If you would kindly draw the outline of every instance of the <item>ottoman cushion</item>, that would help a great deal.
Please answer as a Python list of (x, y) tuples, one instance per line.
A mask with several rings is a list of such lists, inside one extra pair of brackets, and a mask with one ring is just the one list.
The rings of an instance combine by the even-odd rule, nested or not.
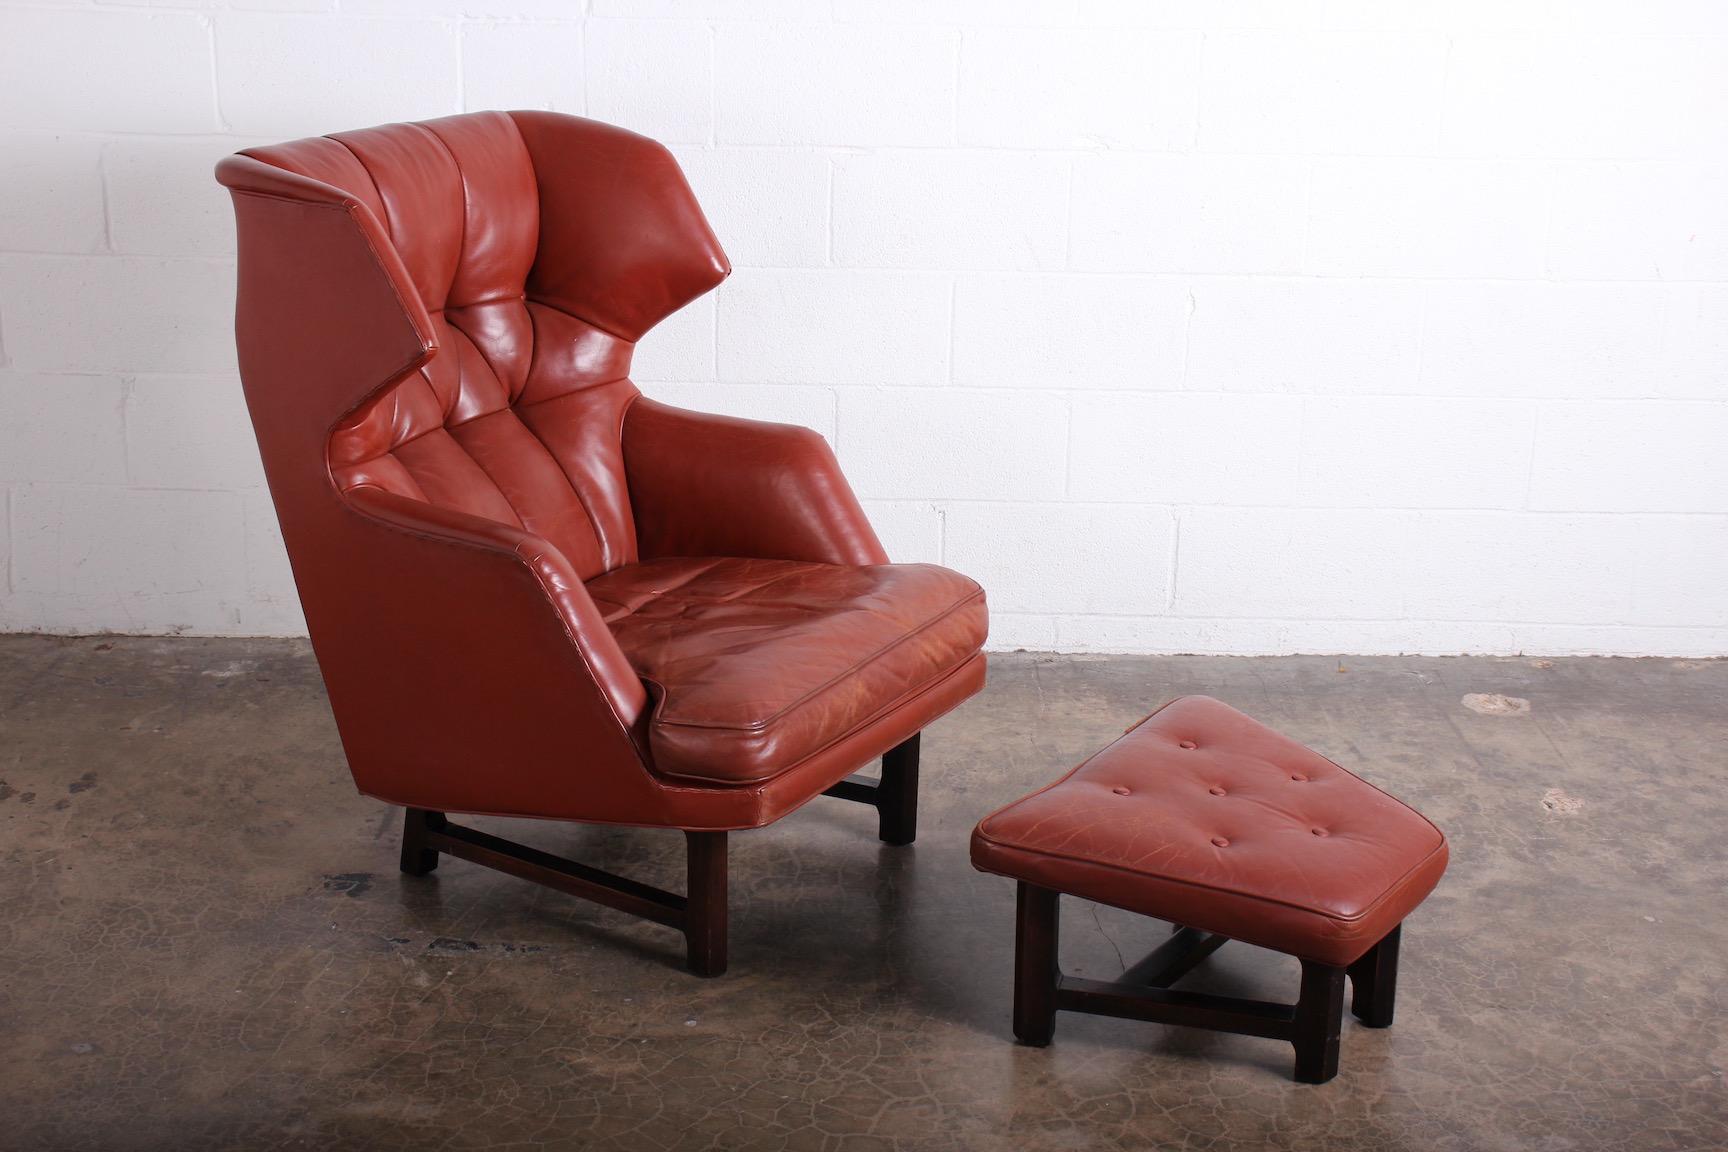
[(1212, 698), (1192, 696), (1174, 700), (1058, 781), (985, 817), (972, 836), (972, 858), (976, 868), (1330, 965), (1348, 965), (1372, 947), (1428, 895), (1445, 869), (1448, 853), (1443, 833), (1423, 816), (1323, 757)]

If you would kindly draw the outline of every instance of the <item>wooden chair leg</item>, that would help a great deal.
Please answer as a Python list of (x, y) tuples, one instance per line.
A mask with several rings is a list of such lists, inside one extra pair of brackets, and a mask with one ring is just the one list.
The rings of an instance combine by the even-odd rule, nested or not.
[(723, 974), (727, 967), (728, 882), (727, 833), (723, 831), (686, 831), (688, 857), (687, 872), (688, 880), (684, 927), (689, 969), (698, 976), (711, 977)]
[(897, 847), (914, 843), (917, 830), (920, 734), (915, 734), (883, 755), (877, 803), (879, 816), (879, 839)]
[(1347, 969), (1303, 960), (1300, 992), (1294, 1019), (1295, 1079), (1301, 1082), (1318, 1084), (1327, 1082), (1338, 1073), (1343, 996)]
[(438, 865), (439, 853), (434, 849), (425, 846), (426, 834), (445, 823), (444, 813), (410, 807), (405, 809), (404, 824), (400, 857), (400, 870), (408, 875), (423, 876), (433, 871)]
[(1058, 893), (1020, 881), (1017, 888), (1017, 922), (1013, 1030), (1018, 1040), (1024, 1044), (1041, 1047), (1048, 1045), (1053, 1037), (1059, 972), (1057, 955), (1059, 936)]
[(1389, 1027), (1393, 1023), (1401, 926), (1394, 928), (1371, 949), (1348, 968), (1352, 989), (1351, 1011), (1365, 1026), (1377, 1028)]

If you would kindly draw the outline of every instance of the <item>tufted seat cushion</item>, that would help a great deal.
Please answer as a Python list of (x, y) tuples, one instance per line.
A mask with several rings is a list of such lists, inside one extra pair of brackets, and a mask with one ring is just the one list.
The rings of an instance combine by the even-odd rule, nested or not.
[(1423, 816), (1330, 761), (1214, 699), (1192, 695), (1172, 702), (1056, 782), (987, 816), (973, 833), (972, 862), (982, 870), (1331, 965), (1352, 963), (1401, 922), (1434, 889), (1449, 857), (1444, 835)]
[(972, 580), (944, 568), (923, 564), (852, 566), (746, 558), (668, 558), (616, 568), (585, 585), (633, 667), (651, 689), (654, 699), (647, 727), (654, 768), (665, 775), (713, 784), (751, 784), (777, 776), (958, 670), (979, 652), (988, 631), (983, 591)]

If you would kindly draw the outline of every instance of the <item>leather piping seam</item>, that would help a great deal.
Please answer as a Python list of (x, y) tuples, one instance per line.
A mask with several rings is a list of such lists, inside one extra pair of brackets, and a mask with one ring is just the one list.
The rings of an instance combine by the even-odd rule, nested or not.
[(535, 400), (510, 404), (509, 408), (533, 408), (580, 393), (631, 381), (629, 375), (622, 375), (604, 380), (585, 384)]
[[(616, 378), (554, 395), (540, 400), (527, 403), (514, 403), (455, 422), (443, 422), (395, 442), (389, 447), (375, 454), (340, 465), (345, 468), (357, 467), (364, 464), (374, 462), (424, 438), (440, 431), (448, 432), (454, 428), (458, 428), (473, 422), (508, 411), (526, 407), (532, 407), (570, 396), (579, 391), (585, 391), (627, 381), (629, 377), (616, 377)], [(388, 386), (391, 381), (388, 381), (371, 392), (351, 409), (342, 415), (344, 419)], [(397, 374), (392, 380), (399, 383), (412, 365)], [(334, 433), (341, 422), (340, 418), (336, 425), (332, 425), (330, 432)], [(533, 429), (529, 428), (529, 432), (533, 435)], [(569, 480), (567, 472), (565, 479)], [(541, 439), (536, 435), (535, 440)], [(471, 343), (473, 338), (469, 337)]]
[(888, 652), (919, 637), (964, 608), (984, 598), (983, 588), (979, 588), (910, 632), (904, 633), (864, 657), (767, 717), (747, 724), (710, 723), (683, 719), (671, 719), (656, 715), (654, 725), (747, 732), (759, 732), (828, 690), (836, 683), (850, 676)]
[[(384, 380), (368, 390), (345, 410), (339, 413), (326, 428), (323, 437), (326, 472), (333, 488), (340, 492), (340, 487), (336, 484), (330, 460), (330, 442), (339, 426), (386, 388), (403, 382), (416, 367), (423, 364), (437, 350), (436, 345), (428, 347), (422, 338), (420, 349), (399, 368), (387, 375)], [(369, 212), (364, 204), (357, 201), (351, 206), (344, 206), (346, 213), (366, 245), (375, 265), (390, 287), (391, 294), (411, 332), (419, 337), (419, 327), (395, 280), (388, 271), (377, 247), (358, 213), (362, 208)]]
[(526, 301), (538, 304), (552, 311), (589, 326), (624, 343), (634, 346), (637, 342), (568, 309), (554, 304), (542, 297), (530, 294), (525, 291), (524, 296)]
[(799, 770), (848, 738), (935, 690), (951, 679), (955, 678), (983, 657), (982, 649), (974, 652), (958, 665), (911, 688), (852, 727), (806, 755), (786, 768), (765, 776), (734, 780), (726, 780), (686, 775), (653, 768), (656, 776), (696, 784), (715, 791), (725, 792), (763, 786)]
[(436, 314), (454, 311), (461, 311), (486, 305), (520, 300), (526, 303), (527, 299), (525, 291), (512, 294), (484, 298), (457, 304), (447, 302), (444, 306), (434, 309), (428, 309), (429, 313)]
[(383, 217), (381, 221), (394, 246), (395, 242), (389, 207), (375, 176), (365, 161), (355, 149), (345, 141), (334, 135), (324, 137), (336, 143), (351, 155), (355, 162), (366, 174), (377, 196)]
[(423, 124), (416, 124), (419, 128), (436, 141), (449, 158), (458, 181), (462, 205), (460, 231), (455, 264), (451, 271), (450, 282), (445, 289), (445, 301), (437, 311), (442, 313), (448, 304), (450, 294), (456, 279), (461, 273), (467, 249), (468, 223), (471, 206), (467, 175), (460, 161), (448, 143), (440, 134)]
[[(349, 212), (356, 206), (362, 206), (363, 202), (343, 191), (341, 200), (328, 202), (302, 198), (285, 194), (229, 185), (228, 190), (231, 195), (241, 195), (304, 207)], [(332, 188), (333, 192), (342, 190)], [(284, 169), (277, 169), (286, 172), (290, 170)]]
[[(582, 488), (571, 475), (565, 463), (532, 425), (517, 414), (516, 419), (553, 462), (565, 480), (588, 522), (598, 548), (600, 564), (605, 564), (607, 559), (607, 542), (600, 521)], [(628, 377), (621, 377), (613, 380), (558, 394), (559, 398), (622, 382), (628, 382)], [(622, 472), (622, 448), (620, 443), (619, 459)], [(508, 405), (515, 416), (516, 405)], [(534, 407), (530, 404), (523, 407)]]
[[(1335, 924), (1350, 926), (1367, 919), (1396, 891), (1440, 853), (1445, 852), (1448, 846), (1443, 836), (1438, 844), (1403, 872), (1383, 892), (1360, 911), (1349, 915), (1338, 914), (1313, 906), (1267, 896), (1252, 895), (1236, 889), (1139, 871), (1120, 865), (1058, 852), (1052, 852), (1016, 847), (990, 837), (980, 829), (975, 829), (975, 836), (993, 848), (1010, 855), (1018, 853), (1038, 859), (1052, 859), (1094, 867), (1149, 881), (1200, 891), (1222, 894), (1248, 903), (1276, 906), (1315, 916)], [(1018, 880), (1023, 876), (996, 868), (987, 868), (974, 864), (981, 870)], [(1122, 907), (1109, 900), (1099, 902)]]
[[(620, 614), (619, 619), (636, 615), (641, 608), (652, 602), (656, 598), (666, 596), (683, 588), (711, 572), (727, 558), (723, 557), (707, 559), (703, 567), (634, 605), (603, 595), (596, 596), (590, 589), (590, 595), (598, 603), (603, 600), (625, 610)], [(595, 579), (604, 579), (604, 575)]]
[[(625, 519), (625, 533), (628, 538), (615, 564), (609, 565), (607, 572), (628, 564), (640, 562), (640, 526), (638, 522), (636, 497), (631, 487), (629, 461), (625, 447), (625, 433), (631, 413), (644, 394), (632, 379), (631, 384), (633, 392), (619, 408), (616, 429), (619, 470), (628, 507), (628, 515)], [(627, 354), (632, 362), (627, 366), (633, 370), (634, 344)], [(615, 558), (603, 552), (603, 558), (609, 562)]]

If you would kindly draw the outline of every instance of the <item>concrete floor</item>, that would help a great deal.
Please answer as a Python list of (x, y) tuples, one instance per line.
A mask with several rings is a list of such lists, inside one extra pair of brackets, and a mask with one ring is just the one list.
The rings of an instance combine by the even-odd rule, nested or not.
[[(1666, 660), (997, 657), (988, 691), (925, 735), (922, 837), (911, 850), (878, 846), (870, 810), (827, 799), (766, 830), (734, 836), (732, 974), (710, 982), (687, 976), (673, 933), (455, 860), (424, 881), (396, 872), (398, 812), (354, 794), (308, 647), (302, 642), (0, 637), (0, 1149), (48, 1149), (896, 1149), (1720, 1149), (1728, 1146), (1728, 852), (1728, 663)], [(1397, 1025), (1382, 1033), (1345, 1023), (1342, 1075), (1321, 1088), (1293, 1084), (1287, 1045), (1063, 1014), (1051, 1049), (1020, 1049), (1009, 1040), (1012, 885), (970, 870), (965, 839), (978, 815), (1052, 777), (1172, 694), (1211, 693), (1312, 745), (1430, 814), (1453, 838), (1452, 872), (1407, 926)], [(681, 838), (674, 833), (476, 821), (663, 886), (679, 886)], [(1160, 938), (1159, 925), (1068, 900), (1063, 959), (1068, 970), (1108, 979)], [(1294, 962), (1233, 944), (1189, 985), (1282, 999), (1294, 996)], [(1478, 691), (1528, 698), (1527, 715), (1479, 715), (1460, 703)]]

